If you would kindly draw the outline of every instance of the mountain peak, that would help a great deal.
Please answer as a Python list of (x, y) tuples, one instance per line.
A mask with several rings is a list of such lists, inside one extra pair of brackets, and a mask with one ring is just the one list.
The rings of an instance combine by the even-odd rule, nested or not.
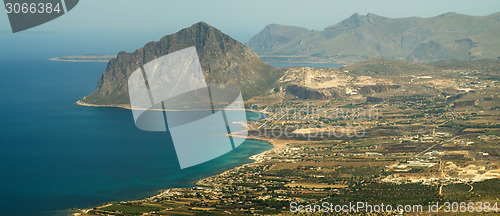
[(246, 98), (257, 95), (267, 90), (281, 75), (280, 71), (262, 62), (259, 58), (256, 53), (249, 49), (239, 42), (204, 22), (199, 22), (187, 28), (185, 28), (176, 33), (162, 37), (159, 41), (149, 42), (143, 47), (131, 53), (122, 52), (115, 58), (110, 60), (107, 67), (99, 81), (96, 91), (80, 101), (80, 104), (88, 104), (112, 106), (128, 106), (129, 102), (128, 97), (128, 89), (127, 82), (128, 78), (137, 68), (160, 57), (179, 50), (194, 46), (197, 52), (207, 84), (216, 83), (223, 83), (237, 85), (241, 90), (244, 98)]
[(212, 26), (205, 22), (201, 21), (199, 22), (198, 22), (194, 24), (189, 27), (188, 26), (188, 30), (190, 28), (206, 28), (218, 30), (216, 28)]
[(204, 21), (200, 21), (196, 23), (191, 26), (197, 25), (206, 26), (213, 27), (211, 26), (205, 22)]
[(290, 26), (275, 24), (270, 24), (265, 27), (259, 34), (253, 37), (249, 40), (248, 45), (251, 49), (258, 52), (261, 51), (271, 49), (280, 45), (292, 42), (296, 42), (297, 39), (311, 33), (308, 29), (302, 27)]
[(354, 18), (362, 16), (360, 14), (356, 12), (357, 13), (352, 14), (349, 18)]
[(355, 13), (348, 18), (340, 22), (342, 23), (339, 23), (347, 28), (355, 28), (360, 26), (366, 23), (367, 21), (367, 16), (361, 16), (360, 14), (356, 13)]
[(280, 24), (276, 24), (272, 23), (268, 25), (264, 28), (267, 29), (273, 29), (282, 27), (284, 26)]
[(250, 39), (249, 46), (257, 52), (266, 55), (296, 55), (307, 56), (312, 59), (321, 58), (331, 61), (333, 55), (341, 62), (343, 57), (349, 61), (358, 61), (348, 56), (354, 56), (360, 60), (369, 57), (405, 58), (426, 61), (437, 61), (453, 59), (464, 60), (476, 58), (498, 58), (500, 51), (500, 44), (497, 39), (499, 36), (500, 12), (491, 14), (487, 16), (470, 16), (452, 12), (433, 17), (425, 18), (418, 17), (390, 18), (370, 13), (363, 15), (356, 13), (336, 24), (326, 27), (323, 31), (301, 34), (281, 28), (269, 34), (264, 31)]
[(470, 17), (467, 15), (463, 15), (458, 13), (452, 12), (446, 12), (448, 13), (444, 13), (430, 18), (432, 19), (434, 18), (435, 19), (452, 18), (459, 16), (464, 17)]
[(220, 32), (220, 34), (224, 34), (221, 31), (214, 27), (206, 23), (206, 22), (201, 21), (194, 24), (189, 27), (182, 29), (178, 32), (174, 34), (178, 34), (184, 32), (206, 32), (213, 31)]
[(446, 13), (445, 13), (441, 15), (438, 16), (447, 16), (460, 15), (458, 13), (454, 12), (448, 12)]

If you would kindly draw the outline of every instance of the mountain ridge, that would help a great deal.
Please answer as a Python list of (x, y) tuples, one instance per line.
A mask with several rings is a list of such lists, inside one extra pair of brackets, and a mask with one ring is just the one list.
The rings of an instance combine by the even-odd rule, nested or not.
[(301, 27), (277, 25), (275, 24), (266, 26), (260, 33), (251, 38), (247, 45), (261, 55), (305, 56), (326, 59), (333, 61), (344, 58), (355, 57), (360, 60), (372, 57), (379, 57), (399, 59), (406, 59), (411, 61), (422, 62), (450, 60), (471, 60), (481, 58), (497, 58), (500, 54), (500, 41), (496, 38), (500, 38), (500, 11), (486, 16), (471, 16), (450, 12), (440, 15), (427, 18), (416, 17), (396, 18), (390, 18), (370, 13), (363, 15), (356, 13), (336, 24), (327, 26), (321, 31), (310, 31)]

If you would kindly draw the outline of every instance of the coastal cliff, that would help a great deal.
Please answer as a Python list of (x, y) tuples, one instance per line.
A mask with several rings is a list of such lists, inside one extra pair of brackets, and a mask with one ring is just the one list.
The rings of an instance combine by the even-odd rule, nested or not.
[(203, 22), (199, 22), (174, 34), (162, 37), (159, 41), (151, 42), (131, 53), (123, 52), (118, 53), (117, 57), (110, 60), (105, 70), (99, 80), (95, 92), (81, 99), (76, 104), (90, 106), (98, 106), (129, 107), (128, 87), (127, 82), (128, 78), (141, 64), (145, 64), (159, 57), (195, 45), (207, 84), (214, 83), (224, 83), (239, 86), (245, 99), (261, 94), (272, 87), (274, 83), (281, 75), (281, 70), (274, 68), (260, 60), (256, 53), (249, 49), (244, 45), (217, 29)]

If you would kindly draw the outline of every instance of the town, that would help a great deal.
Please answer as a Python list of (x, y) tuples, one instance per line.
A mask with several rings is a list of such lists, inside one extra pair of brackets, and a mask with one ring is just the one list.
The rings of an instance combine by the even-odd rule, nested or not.
[[(259, 139), (268, 141), (275, 146), (271, 150), (252, 156), (253, 163), (243, 165), (196, 182), (197, 187), (166, 189), (156, 195), (142, 200), (115, 202), (90, 209), (82, 210), (74, 215), (171, 215), (278, 214), (285, 215), (290, 214), (290, 203), (345, 203), (362, 201), (372, 203), (420, 205), (447, 201), (500, 203), (500, 117), (498, 73), (490, 70), (444, 69), (433, 72), (426, 71), (409, 75), (390, 73), (390, 66), (386, 66), (387, 73), (372, 73), (371, 77), (359, 74), (359, 68), (348, 66), (344, 68), (320, 69), (289, 67), (281, 86), (266, 95), (246, 101), (247, 111), (260, 113), (264, 117), (248, 121), (249, 132), (248, 139)], [(331, 80), (340, 79), (344, 80), (341, 85), (327, 85)], [(301, 70), (307, 70), (307, 76), (296, 75)], [(314, 87), (314, 82), (322, 83), (321, 87)], [(317, 98), (307, 98), (313, 94)]]

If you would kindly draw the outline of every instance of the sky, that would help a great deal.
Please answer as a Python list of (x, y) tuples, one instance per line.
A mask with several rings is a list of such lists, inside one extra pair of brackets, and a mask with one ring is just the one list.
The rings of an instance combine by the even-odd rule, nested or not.
[[(157, 40), (162, 36), (174, 33), (199, 21), (203, 21), (217, 28), (241, 42), (245, 43), (267, 25), (272, 23), (305, 27), (312, 30), (321, 30), (330, 25), (336, 24), (354, 13), (364, 14), (371, 13), (392, 18), (410, 17), (414, 16), (423, 17), (433, 17), (444, 13), (451, 12), (477, 16), (484, 16), (500, 11), (500, 0), (477, 0), (473, 1), (455, 0), (414, 0), (410, 1), (402, 0), (297, 0), (80, 0), (79, 4), (72, 10), (66, 14), (52, 21), (29, 30), (13, 34), (5, 12), (0, 12), (0, 58), (6, 55), (4, 49), (15, 53), (18, 46), (39, 47), (39, 52), (43, 52), (50, 47), (47, 43), (56, 43), (51, 48), (61, 54), (66, 50), (76, 49), (82, 52), (77, 54), (89, 54), (107, 52), (114, 52), (122, 50), (130, 51), (143, 45), (148, 41)], [(57, 49), (62, 46), (69, 49)]]

